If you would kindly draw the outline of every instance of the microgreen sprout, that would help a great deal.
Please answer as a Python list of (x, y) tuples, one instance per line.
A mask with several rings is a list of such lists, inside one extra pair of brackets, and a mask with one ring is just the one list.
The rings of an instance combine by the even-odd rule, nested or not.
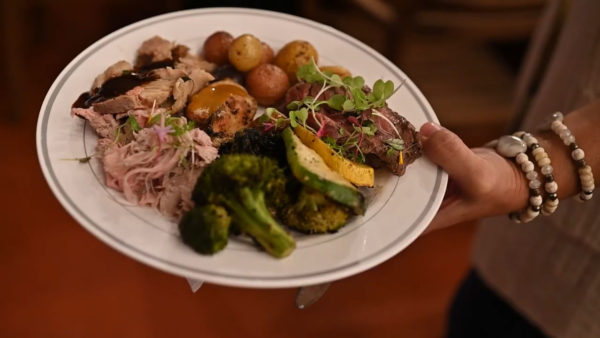
[[(403, 85), (404, 81), (396, 88), (393, 82), (380, 80), (375, 81), (370, 92), (365, 91), (365, 79), (360, 76), (347, 76), (343, 78), (331, 72), (321, 70), (311, 58), (311, 62), (300, 67), (296, 74), (298, 79), (307, 83), (322, 85), (316, 95), (303, 97), (303, 99), (290, 102), (286, 107), (289, 112), (287, 118), (274, 108), (267, 108), (261, 121), (266, 130), (277, 128), (283, 123), (288, 122), (293, 128), (301, 124), (319, 137), (341, 156), (350, 157), (359, 162), (365, 162), (365, 157), (361, 148), (365, 138), (374, 136), (378, 131), (375, 121), (369, 116), (377, 116), (392, 127), (396, 135), (391, 139), (384, 142), (390, 147), (388, 152), (399, 152), (403, 146), (402, 140), (399, 132), (395, 125), (382, 113), (378, 109), (385, 108), (387, 100)], [(328, 120), (323, 114), (317, 114), (324, 105), (346, 114), (346, 120), (351, 123), (351, 128), (338, 128), (337, 133), (339, 137), (333, 138), (325, 128)], [(335, 94), (322, 101), (321, 96), (328, 90), (334, 88), (345, 94)], [(307, 125), (307, 120), (310, 115), (316, 130)], [(366, 111), (371, 113), (362, 114)]]

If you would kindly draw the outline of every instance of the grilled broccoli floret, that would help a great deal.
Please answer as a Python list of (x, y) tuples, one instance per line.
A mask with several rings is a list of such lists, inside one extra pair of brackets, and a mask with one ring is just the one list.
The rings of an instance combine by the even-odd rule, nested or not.
[(220, 155), (227, 154), (243, 153), (269, 157), (277, 160), (280, 167), (287, 167), (287, 161), (285, 145), (279, 132), (265, 132), (252, 128), (247, 128), (237, 132), (232, 140), (224, 144), (219, 147), (219, 151)]
[(182, 240), (196, 251), (203, 254), (213, 254), (223, 249), (228, 243), (229, 230), (231, 222), (231, 218), (224, 208), (216, 205), (209, 204), (195, 207), (184, 215), (179, 224), (179, 228)]
[(321, 193), (305, 186), (301, 190), (295, 203), (286, 207), (282, 214), (282, 220), (288, 226), (303, 233), (319, 233), (334, 232), (346, 224), (351, 212), (349, 208), (344, 206), (329, 199)]
[(245, 154), (231, 154), (222, 156), (206, 167), (197, 182), (193, 192), (193, 199), (198, 206), (212, 204), (224, 207), (232, 218), (232, 224), (242, 232), (249, 235), (257, 242), (270, 254), (276, 257), (284, 257), (290, 254), (295, 247), (295, 241), (273, 217), (275, 211), (287, 204), (288, 198), (286, 191), (286, 178), (282, 170), (274, 159)]

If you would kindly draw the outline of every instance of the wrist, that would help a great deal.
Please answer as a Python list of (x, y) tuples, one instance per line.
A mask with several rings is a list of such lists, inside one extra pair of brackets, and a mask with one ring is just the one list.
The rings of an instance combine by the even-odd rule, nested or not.
[(576, 169), (571, 158), (570, 151), (568, 147), (564, 145), (560, 138), (551, 131), (542, 131), (536, 133), (535, 136), (538, 140), (540, 145), (545, 149), (551, 159), (554, 170), (554, 178), (557, 183), (559, 188), (557, 192), (560, 200), (571, 196), (577, 193), (578, 189), (578, 179), (576, 173)]
[(529, 182), (525, 174), (519, 166), (518, 164), (513, 161), (503, 158), (504, 161), (507, 162), (511, 169), (507, 186), (511, 190), (506, 192), (507, 199), (509, 203), (505, 212), (509, 212), (526, 209), (530, 203), (530, 193)]

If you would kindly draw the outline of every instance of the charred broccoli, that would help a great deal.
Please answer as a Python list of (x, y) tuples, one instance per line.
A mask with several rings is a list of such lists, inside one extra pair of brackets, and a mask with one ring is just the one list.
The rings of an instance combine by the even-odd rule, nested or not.
[(243, 153), (269, 157), (277, 160), (279, 165), (283, 167), (287, 167), (287, 162), (285, 145), (280, 133), (276, 132), (265, 132), (252, 128), (247, 128), (236, 133), (234, 139), (224, 144), (219, 149), (220, 155), (227, 154)]
[(231, 218), (223, 207), (211, 204), (195, 207), (184, 215), (179, 224), (179, 228), (182, 240), (196, 251), (203, 254), (212, 254), (223, 249), (228, 244), (229, 229), (231, 222)]
[(349, 208), (344, 206), (329, 199), (321, 193), (305, 186), (301, 190), (295, 203), (285, 208), (282, 214), (282, 219), (286, 225), (301, 232), (308, 233), (319, 233), (334, 232), (346, 224), (351, 212)]
[(295, 247), (295, 241), (273, 217), (272, 213), (286, 205), (288, 200), (286, 189), (286, 178), (282, 170), (274, 159), (245, 154), (231, 154), (222, 156), (206, 167), (197, 182), (193, 192), (193, 199), (197, 206), (209, 205), (213, 204), (224, 207), (229, 213), (232, 219), (232, 224), (242, 232), (249, 235), (257, 242), (270, 254), (276, 257), (284, 257), (290, 254)]

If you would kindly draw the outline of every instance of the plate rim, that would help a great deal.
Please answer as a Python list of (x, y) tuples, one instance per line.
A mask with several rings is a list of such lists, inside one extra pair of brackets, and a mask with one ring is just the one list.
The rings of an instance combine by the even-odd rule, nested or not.
[(383, 64), (391, 72), (400, 75), (406, 80), (408, 90), (424, 112), (428, 121), (439, 123), (433, 108), (411, 79), (388, 59), (362, 42), (332, 27), (298, 16), (267, 10), (232, 7), (216, 7), (212, 8), (193, 9), (173, 12), (148, 18), (123, 27), (101, 38), (79, 53), (58, 75), (49, 89), (41, 106), (36, 129), (36, 145), (38, 160), (46, 181), (54, 195), (63, 207), (78, 223), (108, 246), (127, 256), (145, 264), (166, 272), (188, 278), (200, 279), (216, 284), (239, 287), (264, 288), (275, 288), (294, 287), (333, 281), (363, 272), (391, 258), (411, 244), (424, 230), (434, 216), (441, 203), (446, 186), (447, 174), (438, 167), (436, 169), (436, 180), (431, 197), (423, 211), (399, 238), (367, 257), (326, 271), (306, 273), (299, 276), (287, 277), (248, 277), (232, 276), (225, 273), (190, 271), (188, 267), (154, 256), (135, 247), (130, 246), (122, 240), (105, 231), (92, 220), (71, 200), (60, 184), (53, 171), (44, 134), (47, 130), (47, 126), (52, 106), (59, 90), (69, 77), (84, 60), (93, 55), (95, 51), (111, 41), (130, 32), (159, 22), (183, 17), (210, 14), (236, 14), (270, 16), (280, 19), (292, 20), (301, 24), (313, 27), (335, 36), (361, 49)]

